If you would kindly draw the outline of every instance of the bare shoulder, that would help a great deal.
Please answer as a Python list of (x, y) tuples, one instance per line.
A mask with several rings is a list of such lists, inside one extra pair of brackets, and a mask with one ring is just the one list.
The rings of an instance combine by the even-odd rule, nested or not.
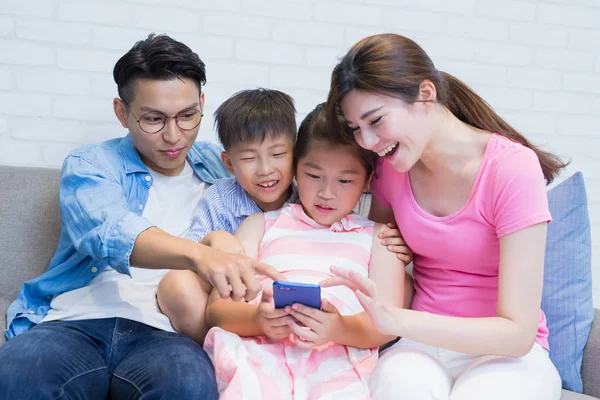
[(241, 232), (254, 232), (256, 235), (257, 230), (264, 231), (264, 222), (265, 220), (264, 213), (257, 213), (247, 217), (242, 223), (236, 232), (236, 236)]

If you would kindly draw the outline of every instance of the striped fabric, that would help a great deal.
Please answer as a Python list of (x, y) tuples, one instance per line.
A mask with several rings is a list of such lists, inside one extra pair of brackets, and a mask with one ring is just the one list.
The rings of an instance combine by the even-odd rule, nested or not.
[[(310, 350), (298, 349), (291, 337), (279, 342), (270, 342), (266, 337), (253, 337), (243, 338), (218, 328), (212, 328), (205, 339), (205, 348), (214, 363), (221, 399), (284, 399), (305, 400), (350, 398), (355, 399), (370, 399), (368, 380), (377, 359), (377, 349), (359, 349), (331, 343)], [(351, 269), (364, 276), (368, 276), (374, 222), (353, 213), (331, 226), (322, 226), (309, 218), (299, 204), (289, 204), (279, 211), (265, 213), (265, 233), (260, 245), (258, 260), (276, 267), (290, 282), (315, 283), (332, 276), (329, 271), (331, 264)], [(362, 312), (363, 308), (352, 291), (346, 287), (322, 288), (322, 297), (336, 306), (342, 315), (350, 315)], [(262, 278), (261, 282), (265, 288), (273, 283), (270, 279)]]
[[(189, 233), (186, 238), (198, 242), (207, 234), (213, 231), (220, 230), (234, 234), (246, 217), (258, 213), (262, 211), (254, 201), (237, 181), (235, 177), (218, 180), (207, 190), (204, 197), (200, 200), (192, 217), (192, 221)], [(292, 194), (287, 202), (296, 203), (298, 202), (297, 192), (294, 184), (292, 184)]]

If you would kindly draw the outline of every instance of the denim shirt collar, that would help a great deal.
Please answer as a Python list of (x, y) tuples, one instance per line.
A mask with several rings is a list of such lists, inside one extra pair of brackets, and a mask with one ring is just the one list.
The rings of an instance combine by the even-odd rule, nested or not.
[(127, 134), (121, 141), (119, 145), (119, 152), (123, 160), (123, 164), (126, 174), (141, 172), (148, 172), (148, 168), (143, 162), (137, 150), (133, 144), (130, 134)]

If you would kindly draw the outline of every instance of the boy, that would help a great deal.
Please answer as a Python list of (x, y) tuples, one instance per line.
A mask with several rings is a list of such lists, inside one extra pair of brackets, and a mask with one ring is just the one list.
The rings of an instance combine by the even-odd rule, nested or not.
[[(229, 252), (244, 254), (243, 249), (238, 240), (224, 232), (233, 234), (245, 218), (256, 213), (279, 209), (287, 202), (297, 202), (293, 178), (293, 150), (296, 134), (295, 108), (293, 98), (279, 90), (259, 89), (240, 91), (224, 102), (215, 112), (215, 123), (219, 139), (225, 150), (221, 154), (222, 163), (235, 177), (219, 180), (205, 192), (205, 196), (199, 202), (193, 217), (188, 239)], [(176, 330), (201, 343), (207, 331), (204, 317), (207, 298), (212, 288), (192, 271), (171, 271), (159, 282), (158, 299), (161, 310), (167, 315)], [(230, 281), (232, 299), (237, 301), (245, 297), (246, 291), (241, 282)], [(220, 282), (211, 282), (218, 288)]]

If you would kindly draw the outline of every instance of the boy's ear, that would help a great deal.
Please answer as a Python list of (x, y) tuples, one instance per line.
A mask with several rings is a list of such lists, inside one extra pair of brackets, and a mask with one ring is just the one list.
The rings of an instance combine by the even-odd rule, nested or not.
[(222, 152), (221, 153), (221, 159), (224, 165), (229, 172), (229, 173), (233, 175), (235, 173), (234, 172), (231, 160), (225, 151), (224, 151)]

